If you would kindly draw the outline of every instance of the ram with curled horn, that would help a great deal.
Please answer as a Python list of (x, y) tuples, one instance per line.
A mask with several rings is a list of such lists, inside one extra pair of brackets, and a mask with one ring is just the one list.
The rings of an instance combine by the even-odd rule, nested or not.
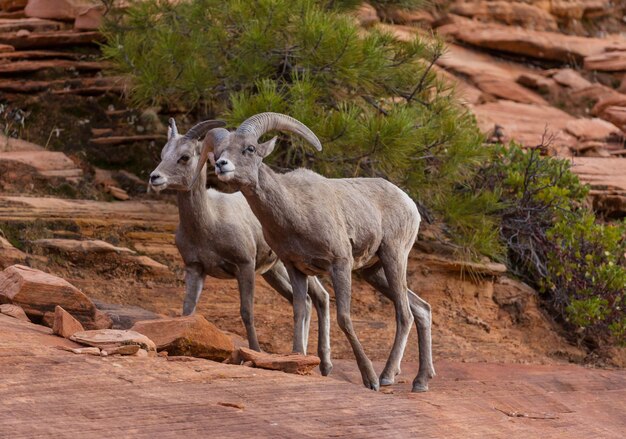
[[(240, 190), (263, 227), (265, 239), (287, 268), (294, 295), (294, 352), (304, 352), (306, 343), (305, 332), (307, 285), (307, 275), (327, 274), (331, 277), (336, 297), (338, 323), (350, 342), (365, 386), (372, 389), (392, 384), (400, 370), (400, 364), (413, 320), (417, 323), (420, 367), (413, 384), (413, 391), (427, 391), (429, 379), (434, 376), (431, 348), (431, 312), (429, 304), (408, 289), (406, 274), (408, 255), (416, 239), (421, 219), (415, 204), (405, 192), (386, 180), (379, 178), (330, 179), (303, 168), (280, 175), (262, 162), (272, 152), (276, 144), (276, 137), (264, 143), (258, 143), (259, 138), (271, 130), (282, 130), (300, 135), (319, 151), (322, 143), (309, 128), (292, 117), (275, 113), (262, 113), (245, 120), (234, 133), (221, 128), (210, 131), (205, 138), (198, 170), (206, 158), (210, 160), (219, 179)], [(396, 316), (396, 333), (391, 353), (379, 380), (354, 331), (350, 315), (351, 275), (352, 270), (359, 270), (366, 281), (394, 303)]]
[[(253, 214), (241, 193), (229, 194), (206, 188), (206, 170), (205, 161), (200, 160), (201, 140), (211, 128), (214, 132), (211, 138), (227, 131), (222, 128), (225, 124), (221, 121), (204, 121), (194, 126), (184, 135), (179, 134), (174, 120), (170, 119), (167, 142), (161, 153), (161, 162), (150, 175), (150, 187), (157, 192), (167, 189), (175, 189), (177, 194), (180, 221), (176, 233), (176, 244), (185, 264), (185, 296), (183, 306), (183, 316), (194, 313), (200, 297), (206, 276), (237, 280), (240, 294), (240, 313), (246, 329), (249, 345), (252, 349), (260, 350), (254, 322), (253, 306), (255, 282), (255, 274), (259, 274), (280, 294), (291, 302), (292, 292), (286, 269), (265, 241), (260, 223)], [(318, 315), (318, 354), (321, 360), (320, 369), (323, 375), (330, 373), (332, 366), (330, 355), (330, 337), (329, 296), (317, 278), (311, 277), (307, 281), (311, 298)], [(308, 333), (311, 300), (307, 299), (307, 314), (303, 323), (303, 330)]]

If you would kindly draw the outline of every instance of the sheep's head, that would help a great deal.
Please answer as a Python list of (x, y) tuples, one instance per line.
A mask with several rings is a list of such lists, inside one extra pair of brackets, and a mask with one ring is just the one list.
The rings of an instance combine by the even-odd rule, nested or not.
[(281, 130), (295, 133), (300, 135), (321, 152), (322, 147), (318, 138), (308, 127), (290, 116), (268, 112), (252, 116), (242, 123), (236, 131), (230, 132), (221, 128), (211, 130), (205, 138), (199, 162), (196, 169), (198, 176), (207, 157), (215, 167), (216, 174), (221, 181), (228, 182), (239, 188), (250, 185), (255, 185), (258, 180), (258, 169), (263, 159), (273, 151), (277, 137), (263, 143), (258, 143), (258, 139), (264, 134), (273, 130)]
[(197, 167), (201, 146), (200, 141), (210, 129), (226, 125), (223, 121), (211, 120), (202, 122), (194, 126), (184, 135), (179, 134), (175, 122), (172, 117), (169, 121), (167, 142), (161, 151), (161, 161), (157, 167), (150, 175), (149, 187), (158, 192), (167, 188), (178, 190), (189, 190)]

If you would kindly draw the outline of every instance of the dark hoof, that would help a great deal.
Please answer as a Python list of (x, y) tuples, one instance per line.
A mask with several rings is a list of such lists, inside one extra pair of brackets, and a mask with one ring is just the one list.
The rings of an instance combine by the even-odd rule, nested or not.
[(415, 383), (412, 388), (412, 392), (415, 393), (427, 392), (428, 390), (428, 384), (425, 384)]
[(328, 364), (321, 363), (319, 367), (322, 376), (326, 376), (330, 375), (331, 371), (333, 370), (333, 366), (332, 363), (329, 362)]
[(382, 378), (381, 376), (380, 381), (380, 386), (389, 386), (393, 385), (395, 381), (394, 378)]

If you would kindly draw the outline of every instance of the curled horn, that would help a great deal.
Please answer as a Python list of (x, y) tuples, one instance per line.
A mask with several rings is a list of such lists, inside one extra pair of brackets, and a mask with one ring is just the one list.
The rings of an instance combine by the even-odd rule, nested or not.
[(184, 136), (188, 139), (196, 140), (203, 138), (208, 131), (214, 128), (224, 127), (227, 124), (221, 120), (208, 120), (199, 123), (190, 128)]
[(237, 130), (236, 133), (244, 135), (250, 135), (257, 139), (267, 132), (273, 130), (281, 130), (295, 133), (301, 136), (319, 151), (323, 149), (320, 141), (316, 135), (305, 125), (292, 117), (282, 114), (270, 112), (266, 112), (255, 115), (249, 118), (242, 123)]
[(194, 186), (208, 158), (209, 153), (214, 150), (214, 146), (218, 144), (230, 134), (228, 130), (221, 128), (217, 128), (209, 131), (204, 139), (202, 148), (195, 173), (191, 183), (190, 188)]

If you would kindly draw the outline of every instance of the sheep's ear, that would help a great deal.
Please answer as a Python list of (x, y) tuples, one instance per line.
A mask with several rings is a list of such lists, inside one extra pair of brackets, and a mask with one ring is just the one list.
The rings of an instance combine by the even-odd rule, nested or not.
[(169, 121), (167, 136), (169, 142), (170, 139), (178, 134), (178, 130), (174, 118), (170, 118)]
[(260, 156), (264, 158), (271, 154), (274, 150), (277, 139), (277, 137), (273, 137), (272, 139), (268, 141), (258, 145), (258, 146), (257, 150)]

